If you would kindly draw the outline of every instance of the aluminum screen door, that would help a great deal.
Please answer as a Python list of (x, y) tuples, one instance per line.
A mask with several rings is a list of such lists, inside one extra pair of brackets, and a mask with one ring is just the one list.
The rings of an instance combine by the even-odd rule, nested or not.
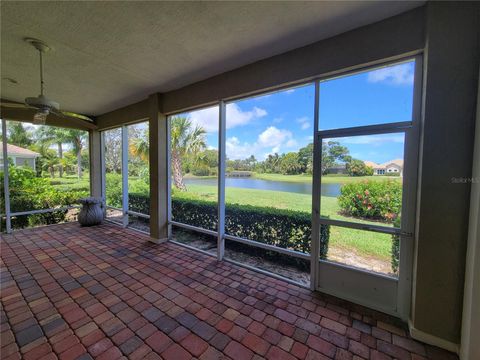
[[(414, 236), (420, 105), (422, 60), (420, 55), (364, 71), (320, 80), (316, 84), (316, 128), (314, 142), (312, 253), (311, 270), (312, 288), (406, 319), (409, 312)], [(384, 112), (389, 115), (372, 121), (358, 116), (360, 126), (337, 126), (328, 119), (335, 119), (336, 112), (348, 114), (342, 107), (328, 109), (329, 105), (322, 106), (321, 97), (325, 94), (324, 101), (329, 101), (328, 89), (344, 86), (349, 89), (355, 86), (355, 76), (363, 76), (374, 84), (377, 79), (392, 79), (391, 86), (411, 86), (411, 102), (402, 100), (401, 94), (408, 93), (408, 89), (385, 90), (368, 97), (368, 88), (362, 96), (363, 102), (372, 102), (364, 105), (373, 114)], [(338, 189), (332, 189), (332, 182), (343, 170), (351, 174), (368, 174), (357, 181), (353, 175)], [(404, 107), (412, 114), (404, 121), (396, 121), (395, 115), (402, 113), (394, 109), (398, 102), (398, 109)], [(370, 160), (369, 156), (380, 158), (388, 156), (395, 153), (396, 158), (379, 163)], [(326, 253), (322, 228), (329, 226), (330, 236)], [(358, 100), (348, 99), (346, 94), (344, 103), (346, 110)], [(331, 157), (345, 161), (326, 167)], [(348, 156), (336, 155), (347, 149)], [(406, 72), (407, 67), (411, 68), (411, 79)], [(338, 208), (341, 203), (341, 210), (332, 211), (332, 207)], [(374, 213), (375, 209), (381, 209), (380, 214)], [(379, 110), (374, 112), (377, 100)], [(393, 81), (404, 81), (398, 84)], [(330, 194), (336, 191), (337, 195)]]

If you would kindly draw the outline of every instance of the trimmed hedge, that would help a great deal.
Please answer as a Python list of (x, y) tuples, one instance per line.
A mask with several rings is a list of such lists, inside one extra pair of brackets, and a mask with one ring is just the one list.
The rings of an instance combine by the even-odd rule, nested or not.
[[(311, 214), (302, 212), (246, 205), (226, 204), (225, 230), (227, 234), (260, 242), (278, 247), (306, 253), (310, 253), (311, 233)], [(178, 222), (215, 231), (217, 224), (217, 203), (209, 201), (177, 198), (172, 200), (172, 219)], [(149, 214), (149, 208), (150, 198), (142, 194), (129, 193), (129, 202), (131, 210), (142, 213)], [(330, 230), (329, 225), (321, 225), (321, 242), (320, 257), (325, 260), (328, 250)]]

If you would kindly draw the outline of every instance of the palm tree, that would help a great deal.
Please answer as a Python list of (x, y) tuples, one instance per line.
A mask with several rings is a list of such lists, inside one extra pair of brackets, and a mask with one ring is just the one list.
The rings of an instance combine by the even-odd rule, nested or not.
[(82, 172), (82, 156), (81, 154), (86, 142), (87, 134), (85, 131), (73, 129), (65, 129), (66, 133), (66, 139), (71, 145), (76, 154), (77, 160), (77, 172), (78, 178), (82, 178), (83, 173)]
[(129, 146), (129, 151), (131, 156), (139, 158), (144, 162), (148, 163), (149, 159), (149, 134), (148, 129), (139, 136), (133, 138)]
[(182, 164), (182, 159), (186, 156), (191, 155), (195, 156), (206, 147), (206, 142), (205, 137), (206, 131), (202, 128), (198, 126), (193, 127), (191, 121), (186, 117), (174, 116), (176, 117), (171, 118), (171, 157), (174, 182), (174, 186), (179, 190), (186, 191), (186, 187), (183, 181)]
[(48, 148), (48, 146), (44, 144), (42, 144), (36, 147), (36, 149), (41, 155), (40, 159), (41, 159), (40, 165), (42, 170), (48, 171), (50, 175), (51, 179), (55, 177), (55, 168), (57, 168), (59, 164), (59, 159), (55, 153), (55, 151)]
[(68, 138), (68, 130), (63, 128), (54, 127), (48, 126), (41, 126), (36, 132), (37, 139), (43, 144), (49, 145), (52, 144), (56, 144), (58, 151), (58, 156), (60, 160), (59, 169), (59, 176), (62, 177), (64, 168), (64, 161), (62, 161), (63, 157), (63, 144), (69, 141)]

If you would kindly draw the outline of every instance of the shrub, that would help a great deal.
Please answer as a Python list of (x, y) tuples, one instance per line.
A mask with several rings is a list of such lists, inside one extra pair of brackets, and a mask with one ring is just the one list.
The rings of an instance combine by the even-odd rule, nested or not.
[[(246, 205), (226, 204), (225, 230), (228, 234), (242, 238), (251, 239), (270, 245), (306, 253), (310, 253), (311, 233), (311, 214), (302, 212)], [(175, 221), (215, 231), (217, 226), (217, 204), (214, 202), (196, 199), (177, 198), (172, 198), (172, 216)], [(131, 194), (129, 196), (131, 210), (143, 213), (149, 214), (149, 197), (142, 194)], [(330, 231), (329, 225), (321, 225), (321, 240), (320, 258), (325, 259), (327, 254)]]
[(363, 161), (355, 159), (350, 160), (352, 161), (347, 162), (346, 166), (346, 170), (349, 175), (352, 176), (372, 176), (373, 174), (373, 168), (366, 165)]
[(362, 181), (346, 184), (341, 187), (341, 194), (338, 199), (342, 211), (347, 215), (358, 217), (383, 220), (389, 222), (394, 221), (401, 209), (402, 186), (400, 182), (393, 180), (385, 181)]
[(193, 167), (191, 170), (192, 174), (196, 176), (206, 176), (210, 175), (210, 168), (206, 165), (198, 165), (200, 166)]
[[(76, 203), (79, 197), (79, 192), (60, 191), (50, 184), (50, 180), (37, 177), (31, 168), (10, 166), (9, 171), (9, 182), (10, 204), (11, 212), (18, 212), (63, 207)], [(59, 210), (51, 212), (40, 214), (17, 216), (12, 217), (12, 228), (23, 228), (29, 226), (55, 224), (65, 220), (66, 210)], [(3, 185), (3, 171), (0, 174), (0, 180)], [(2, 196), (1, 206), (4, 208), (4, 201)]]
[(106, 174), (106, 183), (105, 187), (106, 191), (106, 201), (109, 206), (120, 208), (122, 205), (122, 175), (115, 173)]
[[(392, 271), (394, 274), (398, 274), (399, 263), (400, 249), (400, 239), (399, 235), (392, 235), (392, 246), (391, 263)], [(397, 216), (394, 221), (393, 223), (394, 227), (399, 228), (401, 227), (401, 216)]]

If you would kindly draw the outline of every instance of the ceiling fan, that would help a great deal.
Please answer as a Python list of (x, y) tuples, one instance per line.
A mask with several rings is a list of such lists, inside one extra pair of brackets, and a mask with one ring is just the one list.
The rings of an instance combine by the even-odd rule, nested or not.
[(49, 114), (53, 114), (59, 117), (67, 119), (79, 125), (89, 128), (96, 128), (96, 127), (92, 119), (84, 115), (66, 111), (60, 111), (60, 104), (48, 98), (44, 95), (43, 63), (42, 55), (51, 49), (49, 46), (40, 40), (31, 38), (25, 38), (25, 41), (29, 43), (38, 50), (40, 61), (40, 95), (36, 97), (27, 97), (24, 104), (13, 102), (5, 102), (2, 98), (1, 106), (7, 108), (16, 108), (29, 110), (33, 109), (37, 111), (33, 114), (33, 123), (40, 125), (44, 125)]

